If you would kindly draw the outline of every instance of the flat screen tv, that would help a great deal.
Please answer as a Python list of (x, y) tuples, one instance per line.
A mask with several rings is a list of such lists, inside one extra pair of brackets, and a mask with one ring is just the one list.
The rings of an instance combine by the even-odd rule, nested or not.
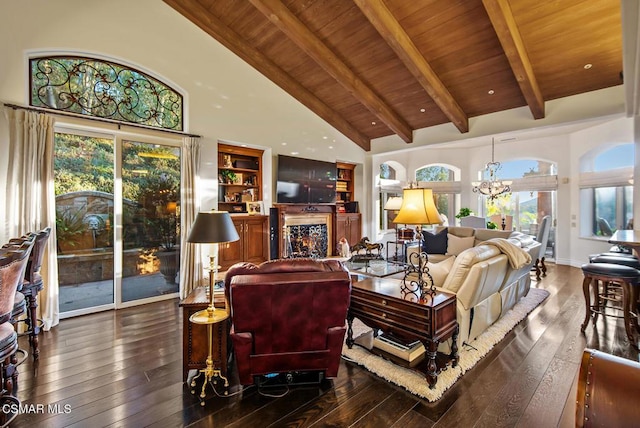
[(337, 168), (336, 163), (279, 155), (278, 157), (276, 195), (276, 203), (317, 204), (334, 204), (336, 199), (336, 186)]

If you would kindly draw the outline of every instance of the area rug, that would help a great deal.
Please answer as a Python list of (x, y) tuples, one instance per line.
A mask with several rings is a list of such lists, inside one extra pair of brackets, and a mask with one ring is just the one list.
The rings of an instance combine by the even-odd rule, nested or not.
[[(472, 346), (462, 346), (459, 355), (460, 359), (458, 366), (454, 368), (450, 367), (440, 373), (435, 388), (430, 390), (424, 375), (416, 371), (404, 368), (386, 360), (357, 345), (350, 349), (344, 344), (342, 353), (345, 360), (354, 362), (381, 377), (404, 388), (408, 391), (431, 402), (438, 400), (463, 374), (472, 368), (523, 319), (542, 302), (548, 297), (549, 292), (543, 289), (531, 288), (528, 294), (500, 319), (472, 342)], [(364, 337), (372, 330), (356, 319), (353, 324), (354, 338)]]

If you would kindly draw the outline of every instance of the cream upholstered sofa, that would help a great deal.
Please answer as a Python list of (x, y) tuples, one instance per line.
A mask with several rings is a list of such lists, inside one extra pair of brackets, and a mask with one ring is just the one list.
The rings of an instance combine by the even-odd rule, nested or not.
[[(532, 237), (520, 233), (462, 227), (436, 228), (436, 233), (447, 233), (447, 250), (442, 254), (430, 253), (428, 267), (436, 285), (439, 289), (457, 294), (457, 318), (460, 330), (458, 338), (458, 346), (470, 343), (508, 311), (523, 297), (528, 293), (531, 281), (530, 272), (534, 262), (531, 254), (537, 254), (539, 244)], [(408, 250), (408, 257), (419, 249), (416, 245)], [(463, 246), (459, 238), (465, 238)], [(442, 348), (446, 350), (447, 345)]]

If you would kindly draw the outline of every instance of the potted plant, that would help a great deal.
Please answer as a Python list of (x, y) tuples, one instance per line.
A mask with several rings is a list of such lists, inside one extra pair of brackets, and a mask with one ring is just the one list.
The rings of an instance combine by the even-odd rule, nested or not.
[(160, 271), (165, 279), (166, 283), (171, 285), (176, 284), (175, 278), (179, 270), (180, 256), (179, 246), (177, 245), (178, 233), (178, 225), (177, 216), (175, 212), (167, 212), (163, 215), (155, 219), (154, 224), (159, 233), (160, 239), (160, 244), (156, 255), (160, 262)]
[(473, 211), (471, 209), (462, 207), (464, 208), (462, 208), (460, 209), (458, 214), (454, 216), (458, 219), (472, 215), (473, 215)]
[(159, 261), (160, 271), (164, 277), (167, 284), (176, 285), (175, 277), (179, 269), (180, 254), (179, 241), (180, 230), (178, 204), (179, 198), (179, 180), (167, 174), (160, 173), (156, 176), (150, 176), (146, 184), (145, 193), (141, 199), (144, 208), (146, 236), (148, 240), (148, 245), (157, 248), (156, 256)]
[(236, 179), (236, 175), (233, 171), (229, 170), (223, 170), (219, 173), (222, 177), (224, 183), (228, 184), (232, 184)]

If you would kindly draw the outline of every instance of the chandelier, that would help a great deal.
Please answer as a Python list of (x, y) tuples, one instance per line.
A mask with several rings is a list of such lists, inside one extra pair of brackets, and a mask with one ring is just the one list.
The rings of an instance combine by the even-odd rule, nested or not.
[(485, 165), (485, 170), (488, 174), (488, 180), (484, 180), (481, 182), (472, 182), (473, 192), (479, 193), (488, 197), (489, 201), (493, 202), (499, 195), (511, 192), (511, 187), (512, 181), (502, 181), (497, 178), (497, 172), (500, 168), (500, 163), (494, 161), (494, 147), (495, 141), (492, 137), (492, 148), (491, 161)]

